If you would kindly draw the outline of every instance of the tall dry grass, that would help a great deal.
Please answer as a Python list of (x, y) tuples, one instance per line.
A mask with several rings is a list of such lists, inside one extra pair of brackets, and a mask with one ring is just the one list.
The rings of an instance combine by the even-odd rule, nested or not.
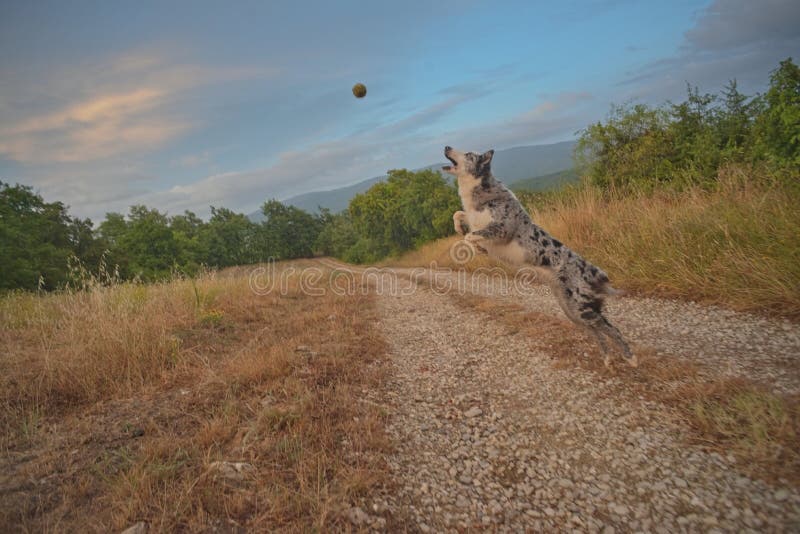
[(209, 274), (196, 280), (181, 280), (151, 285), (128, 283), (105, 285), (97, 282), (82, 290), (47, 294), (15, 293), (0, 299), (0, 334), (4, 355), (0, 363), (0, 398), (8, 405), (40, 409), (93, 401), (113, 395), (130, 395), (145, 385), (159, 380), (162, 374), (185, 363), (188, 354), (183, 348), (181, 338), (175, 334), (189, 329), (203, 321), (218, 294), (242, 293), (239, 284)]
[(544, 203), (530, 203), (528, 207), (535, 221), (568, 245), (607, 271), (614, 285), (645, 295), (675, 297), (723, 305), (738, 310), (767, 312), (787, 317), (800, 318), (800, 198), (795, 189), (765, 176), (754, 177), (740, 168), (728, 168), (720, 172), (717, 188), (712, 190), (697, 188), (687, 190), (608, 196), (596, 188), (584, 187), (551, 197)]
[[(289, 273), (283, 284), (267, 295), (254, 294), (248, 283), (249, 269), (239, 268), (190, 280), (178, 279), (160, 284), (96, 284), (84, 291), (49, 294), (16, 294), (0, 299), (0, 416), (3, 420), (0, 471), (8, 474), (0, 507), (0, 531), (119, 531), (139, 520), (147, 521), (151, 531), (194, 531), (244, 529), (259, 531), (339, 530), (348, 525), (343, 512), (365, 499), (384, 476), (378, 453), (388, 446), (383, 431), (383, 414), (373, 404), (362, 402), (363, 392), (382, 379), (383, 341), (373, 328), (374, 312), (372, 297), (359, 291), (351, 295), (312, 295), (300, 280), (298, 264), (278, 265), (276, 277)], [(239, 479), (224, 476), (214, 462), (244, 462), (249, 466)]]
[(483, 268), (507, 268), (501, 262), (490, 259), (487, 255), (478, 253), (471, 253), (467, 256), (459, 256), (467, 253), (467, 249), (463, 247), (463, 236), (452, 236), (423, 244), (417, 249), (407, 252), (400, 256), (385, 260), (378, 265), (384, 267), (412, 268), (414, 267), (435, 268), (463, 269), (470, 272)]

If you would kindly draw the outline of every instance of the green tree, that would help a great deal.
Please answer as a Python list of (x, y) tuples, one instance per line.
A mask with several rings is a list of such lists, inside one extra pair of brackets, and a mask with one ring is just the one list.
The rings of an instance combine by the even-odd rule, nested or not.
[(452, 213), (459, 209), (460, 203), (455, 186), (449, 183), (437, 171), (427, 170), (414, 172), (403, 169), (389, 171), (387, 181), (377, 183), (367, 191), (354, 197), (350, 203), (348, 211), (352, 226), (359, 238), (351, 248), (350, 257), (357, 257), (362, 261), (370, 261), (408, 250), (430, 240), (452, 234)]
[(261, 261), (268, 258), (281, 259), (288, 259), (313, 256), (315, 245), (323, 224), (320, 219), (297, 207), (285, 205), (275, 199), (265, 202), (261, 209), (264, 219), (257, 231), (257, 247)]
[(662, 109), (652, 108), (642, 104), (630, 106), (613, 106), (605, 123), (598, 122), (583, 130), (577, 143), (575, 157), (578, 168), (596, 185), (607, 188), (625, 188), (633, 185), (648, 186), (671, 180), (673, 176), (676, 147), (669, 129), (670, 115)]
[(92, 224), (88, 220), (75, 223), (70, 217), (64, 204), (60, 202), (47, 203), (28, 186), (17, 185), (13, 186), (0, 182), (0, 288), (10, 289), (15, 288), (36, 289), (40, 278), (44, 281), (44, 289), (55, 289), (67, 281), (67, 259), (82, 249), (89, 250), (90, 244), (86, 241), (91, 238), (83, 230), (83, 226)]
[(769, 89), (764, 97), (765, 108), (757, 122), (757, 130), (759, 147), (765, 156), (779, 163), (800, 166), (800, 68), (792, 62), (792, 58), (780, 62), (779, 67), (771, 73)]
[(125, 251), (128, 259), (128, 267), (131, 275), (138, 276), (145, 280), (156, 280), (168, 277), (176, 266), (178, 247), (166, 215), (142, 205), (134, 205), (130, 209), (124, 233), (119, 238), (118, 247)]
[(236, 213), (226, 208), (218, 208), (211, 206), (212, 214), (210, 220), (200, 231), (200, 244), (206, 252), (209, 266), (222, 267), (251, 263), (258, 260), (254, 256), (252, 250), (256, 225), (249, 220), (245, 215)]
[(748, 97), (738, 91), (736, 79), (733, 79), (724, 87), (722, 94), (722, 105), (718, 113), (717, 122), (717, 128), (720, 146), (723, 152), (724, 158), (728, 160), (742, 160), (751, 147), (751, 132), (758, 103), (758, 99), (753, 99), (748, 102)]
[(183, 272), (190, 275), (195, 274), (203, 263), (207, 263), (208, 252), (201, 237), (205, 224), (195, 213), (187, 210), (183, 214), (171, 217), (169, 222), (177, 247), (176, 263)]
[(332, 214), (329, 210), (323, 209), (320, 215), (321, 230), (315, 243), (315, 253), (326, 256), (335, 256), (350, 261), (357, 261), (347, 256), (347, 251), (353, 247), (359, 239), (348, 211), (337, 214)]

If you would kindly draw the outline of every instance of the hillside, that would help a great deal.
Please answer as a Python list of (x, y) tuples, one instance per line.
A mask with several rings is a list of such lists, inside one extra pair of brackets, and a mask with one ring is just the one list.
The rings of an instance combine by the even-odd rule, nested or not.
[(543, 191), (557, 188), (570, 183), (578, 183), (579, 176), (575, 169), (567, 169), (544, 175), (516, 181), (509, 185), (516, 191)]
[[(517, 182), (522, 181), (526, 184), (519, 189), (541, 190), (550, 188), (558, 182), (552, 175), (569, 171), (564, 170), (573, 168), (572, 155), (575, 144), (572, 140), (553, 144), (525, 146), (497, 150), (493, 159), (494, 176), (517, 189)], [(367, 190), (376, 183), (385, 179), (386, 174), (364, 180), (348, 186), (326, 190), (309, 192), (288, 198), (282, 202), (310, 212), (317, 212), (320, 207), (329, 209), (333, 212), (339, 212), (346, 208), (350, 200), (357, 194)], [(427, 169), (439, 169), (447, 163), (443, 160), (442, 162), (431, 164), (416, 170)], [(259, 223), (263, 218), (259, 210), (248, 215), (252, 221)], [(540, 179), (547, 185), (535, 186)]]

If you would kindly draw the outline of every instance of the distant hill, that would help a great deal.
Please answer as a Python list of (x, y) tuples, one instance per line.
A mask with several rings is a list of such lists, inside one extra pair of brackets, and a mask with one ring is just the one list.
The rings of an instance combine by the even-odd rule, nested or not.
[[(575, 144), (574, 140), (554, 144), (525, 146), (499, 150), (495, 152), (492, 165), (494, 175), (506, 184), (516, 189), (542, 190), (556, 185), (559, 177), (554, 176), (565, 172), (573, 167), (572, 154)], [(385, 174), (343, 187), (306, 193), (282, 200), (285, 204), (294, 206), (310, 212), (317, 212), (320, 207), (327, 208), (334, 212), (343, 211), (355, 195), (367, 190), (376, 183), (387, 178)], [(430, 169), (437, 170), (448, 163), (442, 159), (442, 162), (429, 165), (415, 170)], [(259, 210), (248, 215), (252, 220), (257, 222), (263, 219)], [(525, 182), (524, 187), (518, 187), (517, 182)], [(536, 185), (540, 180), (542, 184)]]
[(500, 180), (509, 185), (519, 181), (550, 174), (573, 168), (573, 162), (572, 157), (575, 141), (568, 141), (554, 144), (542, 145), (524, 146), (501, 150), (495, 153), (492, 163), (493, 174)]
[(579, 174), (572, 168), (540, 176), (519, 180), (509, 184), (512, 189), (516, 191), (543, 191), (557, 188), (570, 183), (577, 183), (579, 180)]

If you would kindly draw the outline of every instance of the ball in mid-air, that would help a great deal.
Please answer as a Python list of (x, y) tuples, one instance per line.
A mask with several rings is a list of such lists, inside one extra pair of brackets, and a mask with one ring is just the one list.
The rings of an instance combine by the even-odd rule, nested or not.
[(363, 98), (367, 93), (367, 89), (365, 85), (361, 83), (357, 83), (353, 86), (352, 90), (353, 94), (358, 98)]

